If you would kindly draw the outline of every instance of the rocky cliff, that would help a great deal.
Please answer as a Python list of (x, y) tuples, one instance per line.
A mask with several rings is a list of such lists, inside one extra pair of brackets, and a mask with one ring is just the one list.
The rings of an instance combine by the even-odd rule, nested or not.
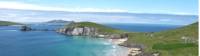
[(93, 27), (70, 27), (68, 28), (64, 28), (57, 30), (57, 32), (68, 35), (76, 35), (89, 36), (93, 36), (97, 35), (97, 29)]
[(128, 36), (129, 35), (124, 32), (119, 30), (118, 30), (107, 27), (99, 24), (88, 22), (81, 22), (77, 23), (73, 23), (66, 26), (68, 27), (62, 28), (57, 30), (57, 32), (67, 35), (71, 35), (75, 36), (73, 35), (80, 36), (91, 36), (95, 37), (110, 38), (127, 38)]

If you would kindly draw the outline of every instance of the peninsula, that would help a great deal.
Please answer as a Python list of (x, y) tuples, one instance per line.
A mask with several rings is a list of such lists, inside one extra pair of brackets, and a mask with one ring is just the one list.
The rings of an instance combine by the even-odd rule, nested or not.
[(4, 26), (15, 25), (21, 25), (21, 23), (12, 22), (6, 21), (0, 21), (0, 26)]
[(123, 39), (127, 38), (128, 40), (123, 42), (117, 45), (124, 46), (130, 48), (129, 55), (130, 56), (138, 56), (136, 55), (145, 56), (167, 56), (171, 55), (176, 56), (187, 56), (191, 55), (195, 56), (198, 55), (198, 22), (187, 26), (171, 30), (166, 30), (166, 31), (146, 33), (134, 32), (128, 32), (121, 30), (112, 28), (99, 24), (91, 22), (77, 22), (66, 25), (64, 28), (62, 28), (57, 30), (57, 32), (58, 32), (65, 35), (80, 36), (88, 36), (104, 38), (109, 39)]

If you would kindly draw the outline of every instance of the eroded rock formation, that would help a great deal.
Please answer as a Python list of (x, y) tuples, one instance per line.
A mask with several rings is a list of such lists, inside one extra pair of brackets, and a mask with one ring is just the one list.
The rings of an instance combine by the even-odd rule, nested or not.
[(96, 37), (109, 38), (116, 39), (123, 38), (127, 38), (128, 36), (128, 34), (123, 33), (125, 34), (108, 34), (104, 33), (100, 32), (102, 33), (98, 32), (98, 29), (94, 27), (69, 27), (67, 28), (63, 28), (56, 31), (58, 32), (66, 35), (79, 36), (92, 36)]

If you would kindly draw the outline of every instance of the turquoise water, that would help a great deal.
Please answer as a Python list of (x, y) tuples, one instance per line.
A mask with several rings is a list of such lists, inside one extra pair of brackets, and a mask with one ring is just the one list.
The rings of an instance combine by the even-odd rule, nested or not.
[[(111, 44), (111, 42), (110, 41), (105, 39), (95, 38), (80, 36), (68, 36), (62, 35), (52, 31), (31, 31), (25, 32), (19, 31), (19, 27), (15, 26), (3, 26), (5, 27), (0, 27), (0, 56), (122, 56), (123, 54), (126, 50), (124, 47), (122, 47), (115, 45)], [(138, 27), (134, 27), (126, 26), (126, 25), (121, 27), (118, 25), (114, 25), (110, 27), (113, 27), (118, 28), (126, 30), (141, 28), (145, 28), (147, 33), (150, 30), (158, 30), (163, 27), (160, 27), (159, 29), (155, 27), (155, 28), (147, 28), (150, 26)], [(57, 27), (51, 26), (52, 27), (42, 25), (38, 26), (36, 24), (35, 28), (44, 29), (49, 29), (54, 30), (54, 28), (57, 28), (61, 26), (55, 26)], [(172, 28), (167, 28), (170, 29)], [(134, 29), (133, 31), (135, 31)], [(143, 31), (145, 31), (144, 29)]]
[(1, 26), (0, 31), (0, 56), (108, 56), (113, 55), (110, 53), (114, 53), (113, 51), (121, 47), (112, 44), (108, 41), (104, 39), (96, 38), (91, 38), (82, 36), (69, 36), (61, 35), (52, 31), (39, 31), (23, 32), (13, 29), (15, 28), (3, 27), (8, 29), (10, 30), (3, 29)]

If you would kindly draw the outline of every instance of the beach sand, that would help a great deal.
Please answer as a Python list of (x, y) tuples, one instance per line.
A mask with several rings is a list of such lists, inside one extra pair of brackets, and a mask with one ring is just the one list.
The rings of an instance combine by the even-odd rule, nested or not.
[(122, 39), (109, 39), (109, 42), (113, 44), (113, 49), (111, 49), (111, 52), (113, 52), (109, 55), (107, 56), (128, 56), (129, 52), (130, 52), (130, 48), (122, 46), (119, 46), (119, 44), (123, 43), (128, 40), (126, 39), (128, 38), (124, 38)]

